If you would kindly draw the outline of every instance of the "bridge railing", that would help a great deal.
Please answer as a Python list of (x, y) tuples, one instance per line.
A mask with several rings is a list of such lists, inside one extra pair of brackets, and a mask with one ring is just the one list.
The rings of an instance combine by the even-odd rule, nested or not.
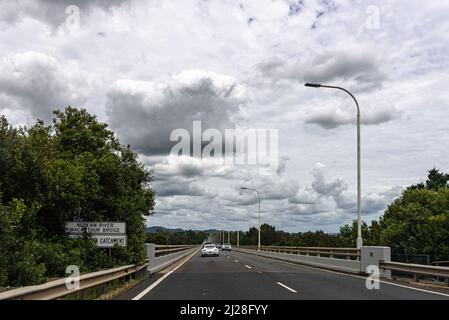
[[(303, 255), (309, 256), (326, 257), (340, 259), (355, 260), (359, 260), (361, 252), (360, 249), (354, 248), (347, 248), (325, 247), (300, 247), (278, 246), (261, 246), (260, 249), (262, 251), (284, 253)], [(239, 246), (242, 248), (257, 250), (257, 246)]]
[(196, 245), (155, 245), (155, 256), (157, 257), (181, 251), (194, 247)]
[(165, 245), (145, 244), (146, 255), (149, 259), (147, 270), (151, 273), (157, 272), (165, 268), (171, 264), (186, 256), (194, 251), (199, 249), (199, 245)]
[[(85, 293), (89, 290), (95, 290), (97, 295), (105, 292), (108, 285), (115, 281), (140, 277), (144, 277), (149, 273), (153, 273), (158, 271), (181, 259), (188, 254), (198, 249), (199, 245), (184, 245), (180, 246), (174, 245), (169, 246), (163, 245), (145, 244), (146, 249), (150, 245), (154, 249), (152, 255), (141, 264), (133, 264), (100, 271), (80, 275), (78, 279), (74, 277), (70, 279), (68, 286), (67, 283), (68, 278), (63, 278), (55, 280), (38, 285), (22, 287), (0, 293), (0, 300), (48, 300), (64, 298), (66, 295), (78, 294), (80, 299), (84, 299)], [(78, 280), (76, 286), (70, 281)]]
[[(356, 248), (317, 247), (296, 247), (274, 246), (261, 246), (259, 251), (257, 246), (240, 246), (235, 248), (236, 251), (257, 255), (283, 261), (306, 265), (333, 270), (356, 274), (368, 274), (367, 268), (379, 265), (379, 261), (390, 261), (391, 251), (390, 247), (374, 246), (363, 246), (360, 249)], [(389, 277), (388, 272), (380, 276)]]
[(394, 273), (408, 274), (412, 276), (414, 282), (419, 282), (422, 276), (429, 276), (438, 279), (442, 278), (446, 286), (449, 286), (449, 267), (434, 266), (415, 264), (387, 261), (379, 261), (379, 268), (385, 270), (391, 271), (394, 278)]

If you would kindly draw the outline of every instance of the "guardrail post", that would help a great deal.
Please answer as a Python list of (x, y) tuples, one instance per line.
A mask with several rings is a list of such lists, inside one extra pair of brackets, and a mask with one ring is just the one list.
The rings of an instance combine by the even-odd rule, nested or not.
[(146, 255), (149, 260), (148, 268), (147, 268), (148, 270), (152, 269), (155, 265), (155, 244), (149, 243), (148, 245), (146, 242), (145, 247)]

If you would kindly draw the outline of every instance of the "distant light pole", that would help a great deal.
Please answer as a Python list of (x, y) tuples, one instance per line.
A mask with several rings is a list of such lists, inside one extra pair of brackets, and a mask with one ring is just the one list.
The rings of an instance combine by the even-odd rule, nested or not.
[(239, 247), (239, 230), (237, 230), (237, 247)]
[(361, 231), (361, 226), (362, 222), (361, 217), (361, 158), (360, 135), (360, 110), (359, 105), (356, 99), (352, 93), (345, 89), (341, 87), (335, 86), (325, 85), (314, 83), (305, 83), (305, 87), (324, 88), (328, 88), (341, 90), (345, 92), (351, 96), (354, 101), (356, 105), (357, 111), (357, 205), (358, 217), (357, 244), (357, 248), (359, 249), (362, 247), (363, 243)]
[(261, 227), (260, 218), (260, 207), (261, 199), (260, 195), (258, 191), (254, 189), (245, 187), (241, 187), (241, 189), (245, 190), (249, 190), (254, 191), (256, 192), (259, 198), (258, 215), (258, 225), (259, 223), (258, 230), (258, 250), (260, 251), (261, 242), (260, 241), (260, 231)]

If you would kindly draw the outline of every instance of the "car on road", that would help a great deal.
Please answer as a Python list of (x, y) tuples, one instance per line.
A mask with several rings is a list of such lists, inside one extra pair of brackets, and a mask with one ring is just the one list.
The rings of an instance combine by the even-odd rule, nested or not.
[(204, 242), (202, 246), (204, 248), (205, 245), (210, 245), (214, 243), (209, 242)]
[(211, 244), (205, 244), (203, 248), (201, 250), (201, 255), (202, 257), (207, 256), (219, 256), (219, 249), (215, 246), (217, 245)]
[(227, 251), (231, 251), (232, 248), (230, 244), (228, 243), (226, 243), (222, 245), (222, 251), (229, 250)]

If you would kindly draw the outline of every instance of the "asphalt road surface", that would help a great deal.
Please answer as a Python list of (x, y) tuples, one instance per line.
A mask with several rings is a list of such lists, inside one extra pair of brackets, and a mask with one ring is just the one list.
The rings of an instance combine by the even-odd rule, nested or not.
[(380, 289), (368, 290), (365, 285), (365, 277), (349, 275), (293, 264), (286, 263), (235, 251), (220, 252), (220, 257), (201, 257), (199, 251), (184, 263), (179, 265), (175, 272), (157, 274), (115, 299), (126, 299), (155, 300), (161, 299), (176, 300), (300, 300), (314, 299), (318, 300), (335, 299), (380, 299), (384, 300), (399, 299), (449, 299), (449, 294), (441, 294), (429, 292), (424, 289), (415, 289), (404, 286), (381, 282)]

